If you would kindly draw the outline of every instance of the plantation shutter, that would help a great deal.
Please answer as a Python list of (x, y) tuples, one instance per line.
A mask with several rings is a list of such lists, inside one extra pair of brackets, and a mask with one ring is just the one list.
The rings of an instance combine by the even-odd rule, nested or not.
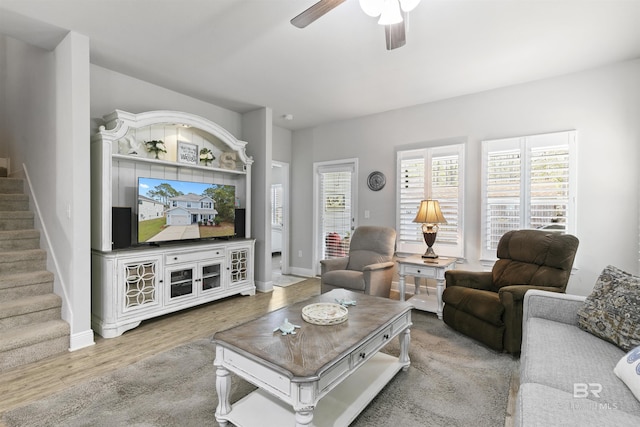
[(440, 224), (436, 242), (436, 252), (449, 256), (463, 257), (464, 253), (461, 221), (462, 215), (462, 171), (461, 167), (464, 144), (398, 151), (398, 209), (397, 214), (398, 252), (417, 253), (424, 253), (425, 245), (420, 224), (413, 222), (421, 200), (429, 198), (438, 200), (447, 224)]
[(282, 184), (272, 184), (271, 189), (271, 221), (272, 225), (283, 226), (283, 193), (282, 195), (283, 188)]
[(437, 236), (437, 241), (444, 244), (456, 245), (460, 243), (459, 210), (460, 203), (459, 162), (459, 157), (456, 153), (455, 155), (432, 156), (431, 185), (431, 192), (432, 198), (439, 201), (440, 207), (447, 224), (440, 224)]
[(406, 157), (400, 159), (400, 174), (399, 178), (400, 186), (399, 192), (400, 196), (399, 207), (399, 226), (397, 231), (401, 242), (412, 242), (418, 244), (423, 241), (422, 233), (418, 224), (413, 222), (418, 210), (420, 203), (425, 197), (425, 150), (419, 150), (410, 152), (400, 153)]
[(545, 227), (549, 229), (565, 230), (567, 225), (569, 206), (570, 188), (569, 181), (570, 177), (569, 164), (569, 148), (568, 144), (546, 147), (532, 148), (530, 158), (531, 201), (529, 215), (531, 228), (538, 228)]
[(493, 259), (500, 237), (508, 231), (519, 229), (538, 229), (542, 228), (561, 232), (572, 231), (575, 225), (575, 131), (487, 141), (483, 141), (483, 197), (484, 201), (483, 259)]

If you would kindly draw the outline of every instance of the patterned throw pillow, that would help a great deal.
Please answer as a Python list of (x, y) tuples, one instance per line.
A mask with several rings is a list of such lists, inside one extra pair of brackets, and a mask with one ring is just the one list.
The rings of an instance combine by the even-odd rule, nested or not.
[(614, 369), (614, 373), (624, 382), (638, 400), (640, 400), (640, 347), (637, 347), (629, 352), (619, 361)]
[(586, 299), (585, 303), (578, 312), (578, 324), (580, 328), (613, 343), (624, 350), (629, 351), (640, 344), (640, 278), (632, 275), (612, 266), (607, 266), (603, 271), (597, 281), (591, 294)]

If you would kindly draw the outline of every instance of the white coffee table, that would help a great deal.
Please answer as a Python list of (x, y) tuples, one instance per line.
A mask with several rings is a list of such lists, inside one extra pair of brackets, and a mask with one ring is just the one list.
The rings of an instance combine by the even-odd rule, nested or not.
[[(273, 312), (251, 322), (215, 334), (216, 352), (216, 388), (219, 400), (215, 415), (218, 422), (223, 426), (230, 422), (237, 426), (348, 426), (400, 369), (408, 369), (410, 362), (408, 354), (412, 304), (359, 294), (344, 290), (334, 290), (317, 297)], [(336, 297), (356, 300), (356, 306), (349, 308), (348, 321), (337, 325), (323, 326), (303, 322), (301, 311), (305, 305), (320, 302), (335, 302)], [(229, 403), (232, 372), (257, 386), (257, 390), (233, 404)], [(400, 355), (395, 357), (379, 352), (393, 337), (399, 337)], [(274, 331), (285, 318), (292, 323), (300, 326), (295, 335), (284, 335)]]

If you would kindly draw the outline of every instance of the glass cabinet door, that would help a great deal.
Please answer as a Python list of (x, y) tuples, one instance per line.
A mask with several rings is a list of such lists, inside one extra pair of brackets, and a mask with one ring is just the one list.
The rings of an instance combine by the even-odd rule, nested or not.
[(201, 267), (201, 291), (203, 292), (210, 291), (222, 288), (221, 264), (219, 263), (213, 264), (205, 265)]
[(190, 268), (183, 268), (170, 271), (170, 297), (171, 299), (184, 296), (194, 295), (194, 273), (195, 269), (192, 267)]

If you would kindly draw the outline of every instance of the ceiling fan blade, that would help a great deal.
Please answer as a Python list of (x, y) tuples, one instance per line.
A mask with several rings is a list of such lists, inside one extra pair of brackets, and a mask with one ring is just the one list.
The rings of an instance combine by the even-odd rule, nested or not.
[(320, 0), (304, 11), (289, 21), (298, 28), (303, 28), (310, 24), (339, 5), (346, 0)]
[(386, 44), (387, 50), (392, 50), (404, 46), (406, 42), (405, 23), (406, 19), (401, 22), (396, 24), (385, 25), (385, 32)]

